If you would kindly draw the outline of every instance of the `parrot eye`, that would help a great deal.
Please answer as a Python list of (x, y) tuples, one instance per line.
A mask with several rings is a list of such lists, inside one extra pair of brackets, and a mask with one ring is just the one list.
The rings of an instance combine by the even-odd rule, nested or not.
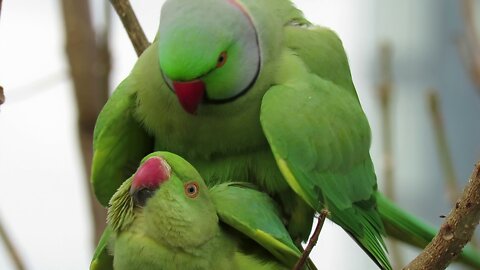
[(184, 187), (185, 193), (188, 197), (193, 198), (197, 197), (199, 190), (198, 184), (195, 182), (188, 182), (190, 183), (186, 183)]
[(218, 58), (216, 67), (219, 68), (223, 66), (226, 62), (227, 58), (227, 52), (225, 51), (221, 53)]
[(141, 207), (145, 206), (146, 202), (149, 198), (153, 196), (154, 192), (154, 191), (147, 188), (142, 188), (142, 189), (135, 191), (132, 196), (135, 204), (136, 206)]

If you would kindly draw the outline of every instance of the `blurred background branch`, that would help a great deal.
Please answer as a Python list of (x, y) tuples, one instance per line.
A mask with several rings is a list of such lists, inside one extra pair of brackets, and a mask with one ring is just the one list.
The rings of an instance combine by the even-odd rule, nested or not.
[[(1, 221), (0, 219), (0, 236), (2, 240), (5, 245), (6, 249), (12, 260), (17, 270), (24, 270), (25, 268), (24, 264), (17, 251), (12, 241), (8, 236), (7, 232), (5, 230)], [(1, 4), (1, 0), (0, 1), (0, 6)]]
[(139, 23), (137, 18), (128, 0), (110, 0), (111, 4), (112, 4), (121, 20), (124, 27), (129, 37), (138, 56), (150, 45), (143, 30)]
[(92, 156), (93, 132), (96, 120), (98, 115), (108, 98), (110, 63), (110, 55), (108, 45), (109, 22), (106, 25), (101, 38), (97, 41), (90, 13), (89, 1), (66, 0), (62, 0), (62, 7), (66, 37), (66, 52), (70, 68), (70, 74), (72, 78), (75, 94), (78, 113), (78, 130), (86, 178), (85, 182), (88, 187), (89, 193), (89, 199), (94, 222), (95, 235), (92, 243), (97, 243), (105, 226), (106, 220), (106, 210), (97, 201), (92, 191), (89, 179)]
[(473, 0), (463, 0), (462, 4), (464, 25), (465, 31), (464, 36), (460, 39), (459, 50), (465, 65), (468, 70), (473, 81), (480, 95), (480, 40), (478, 36), (478, 32), (476, 26), (475, 4)]
[(13, 87), (9, 89), (9, 104), (22, 101), (27, 100), (48, 91), (52, 90), (56, 86), (60, 84), (65, 81), (70, 80), (69, 75), (67, 70), (61, 70), (46, 75), (40, 78), (30, 81), (26, 82), (19, 86)]
[(456, 258), (463, 248), (471, 239), (475, 230), (479, 223), (480, 219), (480, 162), (478, 162), (474, 169), (467, 185), (461, 197), (456, 203), (449, 215), (441, 226), (440, 230), (425, 250), (403, 269), (407, 270), (444, 269), (450, 264), (452, 260)]
[(390, 43), (384, 42), (380, 48), (380, 62), (381, 82), (378, 88), (378, 95), (381, 107), (382, 139), (383, 158), (384, 164), (383, 168), (384, 188), (385, 193), (391, 200), (395, 200), (394, 184), (393, 161), (392, 127), (391, 106), (391, 102), (393, 89), (392, 60), (392, 47)]
[(427, 94), (428, 104), (432, 120), (434, 133), (436, 140), (438, 152), (438, 157), (441, 163), (441, 167), (445, 176), (446, 190), (450, 205), (454, 206), (460, 192), (459, 190), (458, 183), (450, 149), (449, 148), (448, 141), (446, 135), (443, 119), (439, 102), (439, 98), (438, 91), (434, 89), (430, 89)]
[[(11, 259), (17, 270), (23, 270), (25, 269), (24, 264), (17, 251), (12, 241), (5, 230), (2, 222), (0, 218), (0, 238), (4, 244), (8, 254), (10, 255)], [(5, 99), (4, 90), (2, 86), (0, 86), (0, 105), (2, 105), (5, 101)], [(1, 19), (2, 1), (2, 0), (0, 0), (0, 17)]]
[(0, 86), (0, 105), (4, 103), (5, 102), (5, 98), (4, 91), (2, 86)]
[[(393, 201), (395, 201), (394, 168), (394, 164), (393, 160), (394, 156), (393, 150), (392, 113), (391, 109), (393, 88), (393, 77), (392, 64), (393, 52), (392, 45), (388, 42), (383, 42), (380, 47), (380, 84), (377, 90), (377, 94), (380, 101), (381, 111), (380, 115), (381, 119), (383, 160), (383, 179), (385, 195)], [(404, 264), (397, 240), (393, 239), (388, 239), (389, 252), (393, 268), (398, 270)]]

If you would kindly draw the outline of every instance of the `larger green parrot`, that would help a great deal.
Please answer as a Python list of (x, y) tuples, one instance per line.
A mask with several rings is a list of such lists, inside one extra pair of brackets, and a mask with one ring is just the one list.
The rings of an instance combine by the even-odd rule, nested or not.
[[(279, 203), (290, 234), (297, 242), (306, 239), (311, 228), (313, 213), (326, 207), (330, 212), (330, 219), (342, 227), (382, 269), (391, 269), (382, 237), (386, 226), (388, 232), (417, 245), (425, 245), (433, 236), (434, 231), (429, 230), (396, 211), (382, 198), (377, 201), (378, 196), (376, 178), (369, 152), (371, 137), (369, 125), (358, 99), (342, 44), (336, 34), (328, 29), (312, 25), (289, 0), (167, 0), (163, 6), (157, 38), (140, 57), (131, 73), (118, 87), (101, 112), (95, 129), (92, 179), (94, 190), (100, 202), (105, 205), (124, 180), (130, 176), (141, 158), (154, 150), (174, 152), (190, 161), (209, 184), (237, 179), (247, 179), (259, 186)], [(479, 266), (480, 261), (472, 259)]]
[[(274, 202), (266, 194), (253, 189), (244, 183), (225, 183), (214, 186), (209, 190), (199, 174), (188, 162), (176, 155), (166, 152), (156, 152), (146, 157), (134, 175), (124, 182), (111, 199), (108, 215), (108, 227), (104, 233), (91, 264), (91, 270), (123, 269), (164, 270), (176, 269), (235, 270), (251, 269), (256, 270), (283, 270), (291, 269), (302, 255), (291, 239), (282, 222)], [(250, 207), (240, 207), (247, 201)]]

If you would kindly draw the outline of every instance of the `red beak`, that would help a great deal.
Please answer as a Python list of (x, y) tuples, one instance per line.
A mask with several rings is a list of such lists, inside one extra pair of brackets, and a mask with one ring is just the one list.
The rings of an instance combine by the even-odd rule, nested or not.
[(195, 114), (199, 105), (203, 98), (205, 91), (205, 84), (200, 80), (196, 80), (188, 82), (183, 82), (173, 81), (173, 87), (180, 103), (184, 109), (186, 111), (191, 114)]
[(166, 181), (170, 178), (171, 170), (168, 164), (163, 158), (159, 157), (151, 157), (141, 165), (139, 169), (136, 172), (133, 179), (131, 187), (131, 192), (138, 190), (142, 188), (147, 188), (153, 190), (159, 187), (162, 183)]

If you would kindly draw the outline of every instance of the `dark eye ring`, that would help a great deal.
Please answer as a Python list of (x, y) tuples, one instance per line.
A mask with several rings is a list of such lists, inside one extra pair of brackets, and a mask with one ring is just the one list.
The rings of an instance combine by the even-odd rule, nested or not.
[(227, 59), (227, 52), (225, 51), (223, 51), (219, 56), (218, 58), (216, 67), (218, 68), (221, 67), (226, 63)]
[(188, 197), (193, 198), (197, 197), (199, 191), (199, 187), (197, 183), (195, 182), (188, 182), (190, 183), (186, 183), (184, 186), (185, 193)]

